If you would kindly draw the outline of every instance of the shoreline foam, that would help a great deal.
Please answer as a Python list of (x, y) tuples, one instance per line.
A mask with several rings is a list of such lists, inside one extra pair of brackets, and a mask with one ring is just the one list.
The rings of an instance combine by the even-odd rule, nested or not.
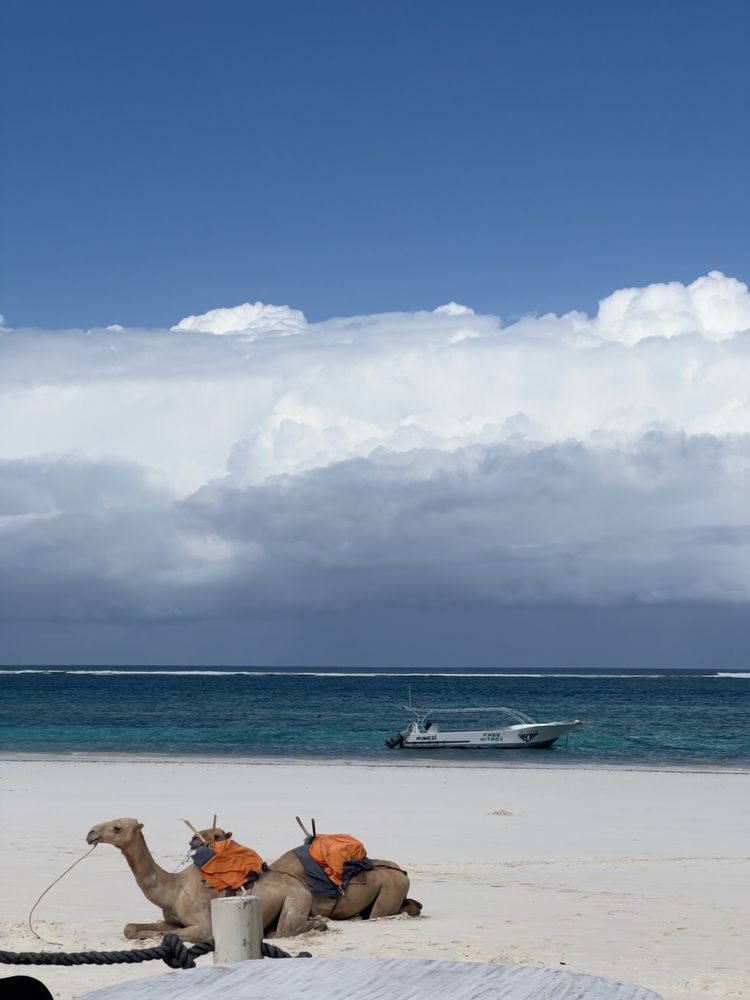
[(733, 774), (750, 776), (750, 768), (739, 765), (695, 764), (680, 765), (675, 763), (651, 765), (605, 761), (598, 763), (563, 762), (547, 764), (531, 759), (526, 762), (501, 762), (507, 757), (515, 757), (519, 754), (537, 754), (541, 751), (515, 750), (497, 750), (498, 759), (484, 758), (479, 762), (471, 762), (472, 751), (466, 751), (467, 761), (436, 759), (440, 751), (427, 752), (417, 760), (417, 751), (408, 751), (409, 759), (381, 760), (370, 758), (277, 757), (228, 754), (186, 754), (152, 753), (134, 754), (112, 751), (84, 751), (16, 752), (0, 751), (0, 762), (58, 762), (146, 764), (203, 764), (280, 767), (286, 766), (317, 767), (354, 767), (384, 769), (424, 768), (469, 769), (479, 770), (601, 771), (656, 773)]

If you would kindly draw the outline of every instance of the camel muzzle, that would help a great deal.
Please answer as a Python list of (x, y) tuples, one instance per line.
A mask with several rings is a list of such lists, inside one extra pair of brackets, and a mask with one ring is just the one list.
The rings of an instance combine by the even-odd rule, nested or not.
[(89, 844), (94, 844), (99, 843), (101, 839), (101, 835), (97, 833), (94, 829), (91, 829), (86, 836), (86, 842)]

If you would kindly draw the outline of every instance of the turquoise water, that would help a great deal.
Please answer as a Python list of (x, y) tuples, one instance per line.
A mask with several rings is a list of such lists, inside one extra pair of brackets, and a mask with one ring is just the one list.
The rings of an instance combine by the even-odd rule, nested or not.
[[(81, 669), (14, 670), (0, 669), (0, 748), (3, 752), (66, 753), (222, 754), (255, 757), (388, 761), (424, 759), (503, 763), (666, 766), (750, 766), (750, 673), (575, 674), (503, 672), (432, 674), (428, 673), (207, 671), (150, 671)], [(387, 749), (382, 742), (405, 724), (406, 717), (399, 707), (406, 701), (409, 684), (414, 702), (434, 706), (510, 705), (541, 721), (583, 719), (585, 725), (549, 750), (495, 751), (436, 751), (420, 755)]]

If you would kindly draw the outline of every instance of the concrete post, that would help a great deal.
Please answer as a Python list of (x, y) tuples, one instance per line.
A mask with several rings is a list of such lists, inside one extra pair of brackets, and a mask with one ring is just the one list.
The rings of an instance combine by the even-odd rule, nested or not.
[(256, 896), (248, 895), (236, 897), (220, 898), (211, 900), (211, 915), (213, 934), (215, 944), (214, 957), (214, 964), (249, 960), (262, 958), (261, 945), (263, 936), (262, 907), (261, 899)]

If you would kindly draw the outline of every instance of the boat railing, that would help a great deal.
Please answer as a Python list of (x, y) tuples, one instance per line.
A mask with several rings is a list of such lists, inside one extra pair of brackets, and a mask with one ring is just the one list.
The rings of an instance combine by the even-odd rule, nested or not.
[(427, 720), (434, 721), (439, 721), (441, 716), (499, 716), (504, 723), (511, 719), (514, 724), (536, 724), (536, 720), (517, 710), (504, 706), (498, 707), (482, 706), (471, 708), (428, 708), (423, 706), (401, 705), (402, 710), (410, 712), (419, 726), (423, 725)]

